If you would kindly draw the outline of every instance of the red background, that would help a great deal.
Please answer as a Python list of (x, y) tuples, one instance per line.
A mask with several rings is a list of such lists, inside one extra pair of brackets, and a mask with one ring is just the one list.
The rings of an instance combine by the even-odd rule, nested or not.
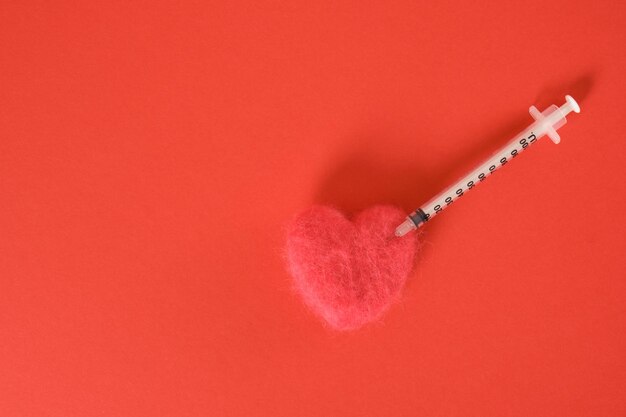
[[(618, 1), (433, 2), (279, 2), (28, 1), (4, 0), (0, 6), (0, 414), (4, 416), (153, 416), (157, 415), (274, 416), (626, 416), (625, 130), (626, 4)], [(561, 104), (567, 92), (580, 101), (582, 113), (570, 117), (557, 147), (545, 138), (425, 227), (424, 247), (402, 300), (379, 323), (349, 334), (333, 333), (316, 320), (293, 294), (281, 257), (284, 224), (292, 215), (315, 202), (333, 204), (353, 213), (374, 203), (395, 203), (410, 211), (474, 165), (530, 122), (527, 107)]]

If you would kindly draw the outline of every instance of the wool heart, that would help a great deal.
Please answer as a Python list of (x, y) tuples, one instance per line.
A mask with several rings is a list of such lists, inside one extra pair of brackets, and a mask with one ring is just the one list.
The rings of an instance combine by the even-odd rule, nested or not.
[(351, 221), (336, 209), (324, 206), (314, 206), (297, 216), (288, 228), (286, 248), (288, 268), (294, 279), (295, 288), (309, 308), (336, 330), (356, 329), (367, 323), (378, 319), (399, 296), (404, 284), (412, 269), (417, 247), (417, 238), (415, 233), (399, 238), (394, 237), (394, 228), (407, 217), (400, 209), (390, 206), (375, 206), (360, 213)]

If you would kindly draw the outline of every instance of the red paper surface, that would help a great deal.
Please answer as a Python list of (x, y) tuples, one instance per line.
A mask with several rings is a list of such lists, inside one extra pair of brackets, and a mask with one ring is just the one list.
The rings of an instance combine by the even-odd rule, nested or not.
[[(431, 2), (210, 2), (8, 1), (0, 5), (0, 409), (1, 416), (488, 416), (626, 416), (626, 361), (625, 82), (626, 4), (613, 1)], [(402, 299), (381, 322), (354, 333), (338, 334), (325, 329), (294, 295), (281, 256), (284, 223), (311, 203), (329, 203), (352, 213), (376, 203), (396, 203), (409, 212), (479, 162), (530, 122), (527, 107), (562, 103), (564, 94), (574, 95), (583, 109), (560, 130), (562, 142), (558, 147), (545, 138), (424, 227), (424, 248)]]

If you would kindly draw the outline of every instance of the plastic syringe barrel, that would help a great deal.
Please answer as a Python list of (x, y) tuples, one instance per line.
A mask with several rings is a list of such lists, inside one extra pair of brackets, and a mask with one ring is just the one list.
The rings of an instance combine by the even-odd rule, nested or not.
[(560, 107), (552, 105), (543, 112), (539, 112), (534, 106), (530, 107), (529, 111), (535, 122), (508, 142), (491, 156), (488, 160), (410, 214), (406, 220), (396, 230), (396, 235), (401, 236), (419, 227), (450, 205), (457, 199), (486, 179), (487, 177), (513, 159), (532, 144), (545, 135), (549, 136), (554, 143), (559, 143), (560, 138), (556, 131), (566, 123), (566, 115), (573, 111), (579, 113), (580, 109), (575, 100), (568, 95), (565, 103)]

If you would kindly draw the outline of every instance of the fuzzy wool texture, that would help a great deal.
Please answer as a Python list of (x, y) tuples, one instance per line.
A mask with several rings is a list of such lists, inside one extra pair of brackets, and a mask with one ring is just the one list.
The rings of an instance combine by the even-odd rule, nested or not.
[(293, 278), (295, 288), (307, 306), (331, 327), (340, 331), (357, 329), (370, 322), (378, 320), (393, 303), (398, 300), (405, 283), (412, 270), (417, 249), (417, 233), (411, 233), (401, 238), (394, 237), (395, 227), (406, 218), (406, 214), (395, 206), (375, 206), (361, 212), (350, 221), (338, 210), (325, 206), (314, 206), (298, 215), (288, 227), (286, 246), (287, 266)]

